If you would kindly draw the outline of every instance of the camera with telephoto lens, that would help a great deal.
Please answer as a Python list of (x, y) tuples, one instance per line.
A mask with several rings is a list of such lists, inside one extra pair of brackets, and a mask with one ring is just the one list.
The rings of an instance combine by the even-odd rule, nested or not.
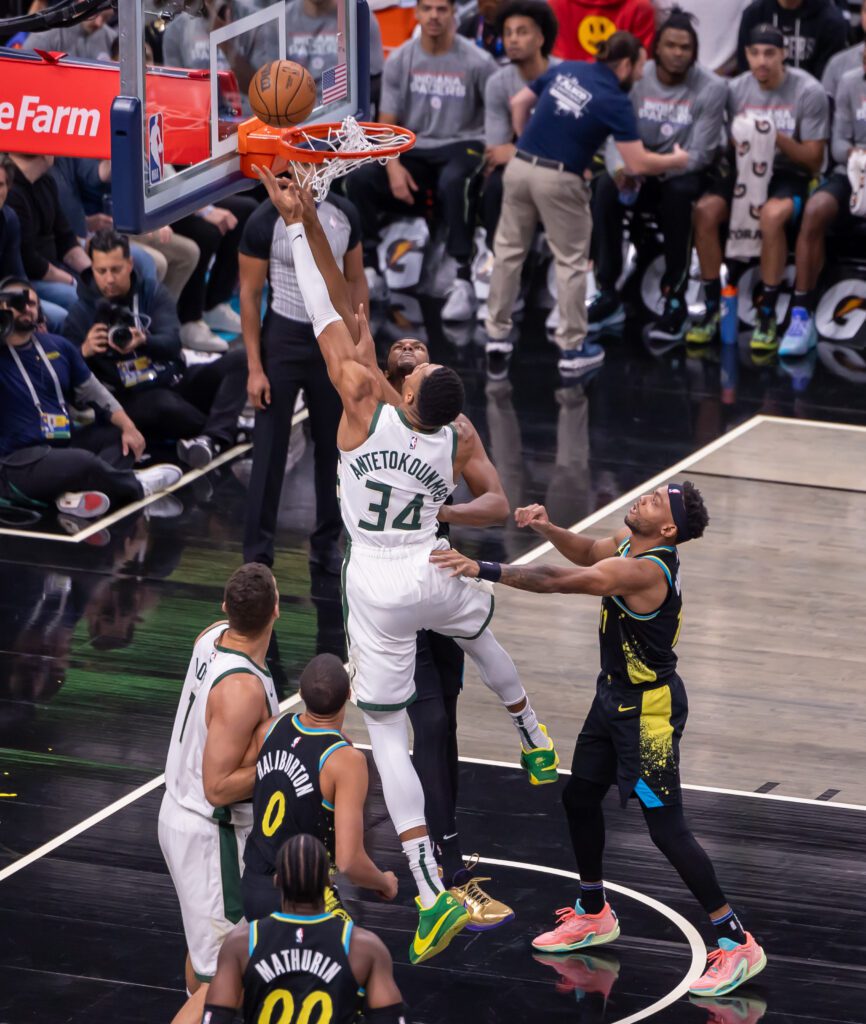
[(18, 290), (16, 291), (0, 291), (0, 302), (11, 308), (0, 309), (0, 341), (11, 335), (14, 328), (16, 313), (21, 314), (26, 313), (28, 306), (28, 295), (26, 291)]
[(108, 328), (108, 341), (119, 349), (127, 349), (133, 341), (132, 329), (137, 327), (136, 317), (127, 307), (109, 302), (102, 302), (98, 305), (95, 323), (105, 324)]

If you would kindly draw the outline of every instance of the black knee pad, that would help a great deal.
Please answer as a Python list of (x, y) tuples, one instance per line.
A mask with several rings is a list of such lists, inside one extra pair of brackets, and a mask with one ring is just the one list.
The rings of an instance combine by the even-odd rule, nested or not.
[(606, 792), (609, 787), (584, 779), (572, 776), (563, 790), (562, 801), (567, 810), (574, 815), (593, 811), (599, 808)]

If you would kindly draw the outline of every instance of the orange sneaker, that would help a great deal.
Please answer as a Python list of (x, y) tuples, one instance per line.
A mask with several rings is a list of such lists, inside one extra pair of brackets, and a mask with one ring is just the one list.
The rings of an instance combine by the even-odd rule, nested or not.
[(585, 914), (578, 900), (574, 908), (562, 908), (557, 911), (557, 926), (551, 931), (541, 934), (531, 942), (534, 949), (547, 953), (565, 953), (614, 941), (620, 934), (618, 919), (607, 902), (599, 914)]
[(725, 996), (763, 970), (767, 963), (766, 955), (751, 934), (746, 932), (746, 944), (739, 944), (729, 939), (720, 939), (718, 948), (708, 954), (708, 967), (705, 973), (689, 987), (689, 994), (700, 997)]
[(533, 958), (536, 962), (553, 968), (560, 978), (555, 985), (556, 991), (561, 994), (575, 994), (577, 998), (590, 993), (599, 993), (607, 1001), (620, 972), (620, 961), (610, 953), (602, 954), (579, 953), (568, 955), (548, 954), (533, 954)]

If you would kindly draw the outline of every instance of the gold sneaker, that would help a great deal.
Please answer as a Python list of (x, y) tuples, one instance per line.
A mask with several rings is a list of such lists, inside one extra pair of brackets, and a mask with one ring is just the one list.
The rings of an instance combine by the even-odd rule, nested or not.
[(515, 915), (512, 909), (500, 901), (493, 898), (480, 887), (480, 882), (490, 881), (489, 877), (473, 877), (464, 885), (452, 887), (449, 891), (464, 907), (470, 915), (469, 921), (466, 926), (466, 931), (485, 931), (493, 929), (513, 919)]
[(351, 917), (343, 905), (336, 889), (330, 885), (327, 885), (324, 892), (325, 902), (325, 913), (335, 916), (346, 922), (352, 921)]

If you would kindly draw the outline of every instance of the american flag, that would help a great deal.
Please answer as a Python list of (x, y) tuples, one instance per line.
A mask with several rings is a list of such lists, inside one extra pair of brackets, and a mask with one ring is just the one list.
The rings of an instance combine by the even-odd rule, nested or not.
[(347, 65), (345, 63), (329, 68), (323, 72), (321, 80), (322, 90), (322, 103), (326, 104), (344, 98), (347, 92)]

